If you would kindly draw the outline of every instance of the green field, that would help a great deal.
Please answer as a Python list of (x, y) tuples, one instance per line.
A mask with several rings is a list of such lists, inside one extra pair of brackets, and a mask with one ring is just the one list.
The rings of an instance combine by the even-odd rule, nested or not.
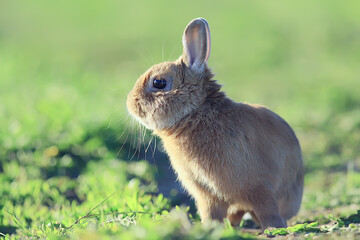
[[(129, 1), (0, 1), (0, 239), (45, 239), (209, 239), (267, 238), (258, 231), (241, 228), (232, 228), (228, 222), (202, 226), (193, 204), (176, 186), (159, 139), (150, 143), (151, 135), (129, 116), (126, 110), (126, 96), (139, 76), (153, 64), (166, 60), (174, 60), (182, 53), (181, 36), (184, 28), (191, 19), (202, 16), (208, 20), (212, 36), (212, 48), (209, 63), (227, 95), (235, 100), (266, 105), (287, 120), (294, 129), (301, 143), (306, 168), (305, 189), (302, 207), (298, 215), (288, 222), (289, 229), (272, 230), (271, 234), (294, 238), (356, 239), (360, 236), (360, 2), (325, 1), (154, 1), (129, 3)], [(242, 225), (247, 226), (252, 223), (244, 221)]]

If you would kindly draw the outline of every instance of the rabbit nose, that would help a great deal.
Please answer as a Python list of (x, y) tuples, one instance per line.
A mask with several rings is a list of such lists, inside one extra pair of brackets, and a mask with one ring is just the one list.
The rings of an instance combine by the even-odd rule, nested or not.
[(135, 104), (135, 99), (134, 95), (133, 90), (129, 92), (127, 96), (127, 102), (126, 100), (127, 109), (132, 113), (134, 112), (132, 111)]
[(127, 101), (126, 102), (128, 111), (133, 115), (142, 118), (144, 118), (146, 114), (145, 113), (142, 108), (141, 104), (139, 102), (140, 98), (134, 90), (134, 89), (131, 91), (130, 91), (127, 97)]

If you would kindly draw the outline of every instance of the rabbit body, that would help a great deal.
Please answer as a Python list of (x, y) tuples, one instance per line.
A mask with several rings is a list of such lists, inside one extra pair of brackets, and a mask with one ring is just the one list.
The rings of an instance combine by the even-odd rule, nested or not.
[(286, 220), (295, 215), (300, 208), (303, 190), (303, 166), (300, 145), (291, 127), (280, 117), (263, 106), (235, 102), (226, 97), (220, 90), (221, 86), (212, 80), (213, 76), (206, 63), (210, 49), (210, 35), (207, 22), (203, 19), (195, 19), (186, 27), (183, 38), (184, 53), (177, 61), (158, 64), (154, 66), (141, 76), (128, 96), (127, 105), (130, 113), (161, 138), (180, 181), (195, 201), (203, 222), (212, 219), (221, 221), (227, 217), (234, 226), (239, 224), (245, 212), (250, 212), (254, 219), (261, 224), (262, 229), (269, 227), (286, 227)]
[[(195, 198), (203, 222), (208, 218), (221, 220), (228, 216), (234, 226), (239, 224), (241, 219), (240, 215), (250, 211), (256, 219), (269, 218), (268, 222), (262, 222), (264, 228), (270, 226), (280, 227), (286, 225), (275, 215), (277, 211), (284, 221), (297, 214), (301, 203), (303, 184), (303, 177), (301, 151), (297, 140), (293, 132), (284, 120), (269, 110), (260, 106), (237, 103), (225, 98), (215, 103), (207, 102), (200, 110), (192, 113), (175, 126), (173, 130), (156, 130), (155, 132), (162, 140), (171, 160), (172, 165), (178, 175), (179, 179), (191, 195)], [(274, 225), (273, 220), (279, 221)]]

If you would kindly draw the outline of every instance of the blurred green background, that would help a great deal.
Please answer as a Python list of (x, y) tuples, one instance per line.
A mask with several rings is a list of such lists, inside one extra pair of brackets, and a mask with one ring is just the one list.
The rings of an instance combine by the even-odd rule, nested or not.
[[(286, 119), (294, 129), (302, 145), (307, 174), (303, 206), (299, 215), (292, 223), (318, 219), (330, 212), (338, 216), (349, 214), (360, 207), (360, 2), (324, 1), (146, 1), (82, 1), (0, 1), (0, 228), (0, 232), (25, 236), (48, 236), (65, 234), (57, 224), (68, 227), (78, 218), (115, 191), (122, 192), (111, 198), (98, 209), (102, 213), (117, 211), (144, 211), (156, 213), (160, 219), (166, 215), (163, 210), (170, 210), (176, 201), (176, 192), (171, 200), (157, 195), (160, 184), (171, 170), (162, 153), (158, 162), (144, 160), (144, 149), (138, 149), (139, 127), (128, 115), (126, 109), (126, 96), (139, 76), (152, 65), (162, 61), (175, 60), (182, 52), (181, 38), (184, 28), (191, 19), (198, 17), (207, 18), (211, 29), (212, 47), (209, 64), (227, 95), (235, 100), (265, 105)], [(96, 226), (97, 231), (124, 233), (123, 222), (143, 219), (135, 214), (123, 214), (121, 219), (103, 231), (101, 217)], [(12, 212), (29, 232), (25, 231), (7, 211)], [(145, 229), (155, 227), (148, 222), (143, 225)], [(193, 220), (198, 222), (198, 216), (193, 212)], [(147, 145), (148, 136), (141, 145)], [(79, 229), (88, 225), (86, 221)]]

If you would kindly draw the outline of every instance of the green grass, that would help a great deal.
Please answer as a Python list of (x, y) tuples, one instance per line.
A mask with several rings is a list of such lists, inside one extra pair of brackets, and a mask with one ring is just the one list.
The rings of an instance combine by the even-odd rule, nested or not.
[(296, 131), (302, 146), (306, 169), (305, 190), (302, 207), (298, 215), (291, 220), (287, 229), (268, 230), (267, 234), (306, 238), (355, 238), (359, 236), (360, 184), (360, 47), (360, 27), (359, 2), (346, 3), (334, 1), (305, 1), (294, 3), (279, 1), (221, 1), (173, 2), (165, 1), (134, 3), (123, 1), (70, 1), (52, 2), (44, 1), (28, 2), (2, 1), (0, 7), (0, 238), (13, 239), (23, 238), (76, 239), (102, 238), (147, 239), (203, 239), (264, 238), (268, 236), (241, 228), (233, 229), (228, 222), (224, 224), (213, 223), (203, 226), (191, 203), (180, 206), (179, 194), (172, 192), (168, 198), (159, 193), (159, 181), (170, 169), (163, 160), (147, 161), (143, 152), (150, 138), (148, 133), (139, 153), (139, 127), (127, 114), (125, 102), (127, 94), (140, 74), (157, 62), (176, 59), (182, 52), (181, 35), (184, 28), (191, 19), (201, 16), (207, 19), (211, 27), (212, 49), (209, 63), (227, 95), (235, 100), (264, 104), (285, 118)]

